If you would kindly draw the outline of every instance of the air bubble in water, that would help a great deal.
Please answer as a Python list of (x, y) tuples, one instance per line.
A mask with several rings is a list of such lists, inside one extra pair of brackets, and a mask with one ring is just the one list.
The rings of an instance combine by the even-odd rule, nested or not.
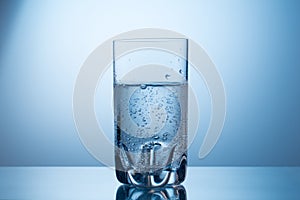
[(147, 85), (145, 84), (141, 84), (140, 87), (142, 89), (146, 89), (147, 87)]
[(179, 72), (181, 75), (183, 73), (182, 69), (180, 69)]
[(173, 104), (173, 101), (169, 100), (167, 100), (167, 104)]
[(171, 75), (167, 74), (165, 76), (166, 79), (169, 79)]
[(160, 136), (156, 135), (152, 137), (154, 138), (152, 139), (158, 140), (160, 138), (158, 137)]

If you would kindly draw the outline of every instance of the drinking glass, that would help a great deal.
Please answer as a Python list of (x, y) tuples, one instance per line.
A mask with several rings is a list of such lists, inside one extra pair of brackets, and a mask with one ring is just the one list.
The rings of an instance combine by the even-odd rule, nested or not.
[(188, 88), (188, 40), (184, 38), (140, 38), (138, 39), (121, 39), (113, 41), (113, 75), (114, 97), (114, 121), (115, 143), (115, 166), (117, 179), (122, 183), (145, 187), (158, 187), (158, 186), (179, 184), (184, 181), (186, 173), (187, 145), (187, 120)]

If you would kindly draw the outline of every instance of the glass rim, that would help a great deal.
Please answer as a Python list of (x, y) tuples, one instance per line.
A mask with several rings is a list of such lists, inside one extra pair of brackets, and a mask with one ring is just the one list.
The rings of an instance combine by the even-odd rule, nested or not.
[(144, 37), (146, 38), (125, 38), (117, 39), (113, 40), (113, 43), (120, 42), (159, 42), (176, 41), (188, 41), (188, 38), (183, 38), (177, 37), (179, 38), (159, 37), (148, 38)]

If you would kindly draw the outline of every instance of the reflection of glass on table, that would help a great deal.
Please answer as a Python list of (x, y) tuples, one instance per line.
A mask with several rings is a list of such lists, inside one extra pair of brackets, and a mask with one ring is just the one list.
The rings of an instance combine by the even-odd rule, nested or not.
[(180, 185), (178, 186), (172, 186), (153, 188), (144, 188), (127, 185), (121, 185), (118, 189), (116, 195), (116, 200), (163, 200), (167, 199), (176, 200), (186, 200), (187, 198), (186, 191), (184, 187)]

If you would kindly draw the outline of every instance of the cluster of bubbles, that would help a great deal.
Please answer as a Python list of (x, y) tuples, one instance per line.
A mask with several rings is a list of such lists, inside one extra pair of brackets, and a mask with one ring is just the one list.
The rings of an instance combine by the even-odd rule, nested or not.
[(123, 150), (134, 152), (156, 150), (163, 146), (167, 146), (177, 134), (180, 125), (181, 117), (181, 112), (180, 103), (175, 90), (170, 87), (181, 87), (179, 86), (170, 86), (155, 84), (157, 85), (149, 84), (142, 84), (137, 86), (127, 102), (128, 110), (131, 122), (121, 122), (124, 123), (135, 123), (137, 133), (130, 134), (130, 130), (119, 130), (118, 147), (122, 146)]

